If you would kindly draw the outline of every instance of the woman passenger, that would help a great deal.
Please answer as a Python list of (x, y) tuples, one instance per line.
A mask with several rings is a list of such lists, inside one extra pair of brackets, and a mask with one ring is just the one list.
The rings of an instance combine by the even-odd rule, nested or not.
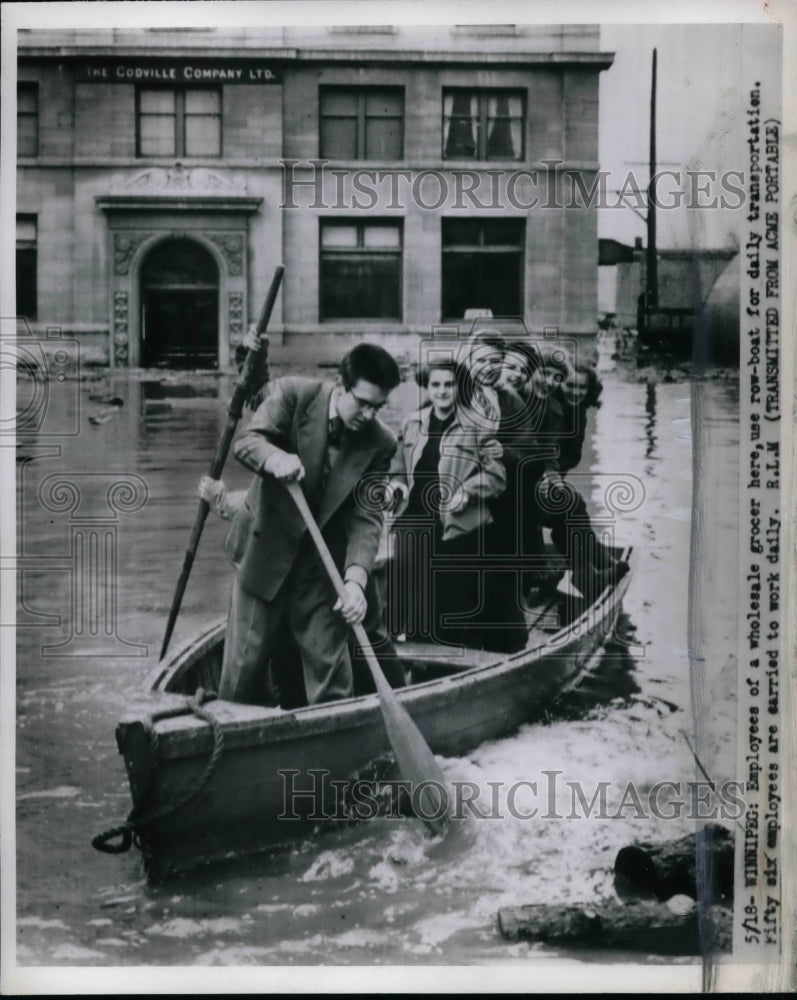
[(568, 422), (568, 433), (562, 435), (559, 443), (560, 451), (559, 461), (560, 471), (564, 474), (580, 464), (587, 423), (588, 409), (601, 406), (599, 398), (602, 391), (602, 383), (593, 367), (583, 362), (576, 362), (559, 386), (559, 396), (565, 411), (571, 418)]
[(501, 375), (505, 348), (505, 340), (497, 331), (485, 330), (466, 340), (459, 351), (458, 360), (469, 380), (470, 406), (475, 418), (483, 413), (488, 423), (500, 419), (500, 409), (496, 389)]
[(496, 438), (497, 418), (487, 416), (479, 405), (475, 410), (479, 387), (461, 365), (449, 359), (432, 362), (419, 373), (418, 381), (428, 392), (428, 401), (404, 421), (390, 476), (390, 486), (400, 503), (392, 529), (398, 545), (388, 589), (393, 633), (405, 632), (408, 638), (458, 645), (483, 646), (479, 614), (482, 584), (479, 564), (483, 549), (482, 530), (491, 517), (487, 502), (499, 496), (506, 486), (500, 446)]
[(537, 501), (537, 490), (545, 475), (555, 474), (558, 468), (556, 445), (562, 424), (562, 412), (558, 402), (550, 393), (546, 369), (540, 352), (532, 341), (509, 342), (505, 351), (501, 375), (496, 386), (501, 412), (498, 437), (504, 451), (504, 460), (507, 472), (507, 490), (493, 505), (494, 523), (491, 533), (491, 552), (519, 559), (530, 570), (539, 561), (544, 551), (541, 531), (543, 521)]
[[(466, 342), (460, 355), (475, 385), (478, 411), (497, 421), (499, 442), (504, 450), (503, 459), (507, 480), (506, 490), (497, 498), (489, 501), (492, 519), (485, 533), (487, 564), (483, 570), (485, 601), (483, 616), (484, 645), (496, 651), (514, 652), (526, 646), (528, 636), (524, 597), (524, 573), (528, 561), (516, 558), (541, 551), (541, 533), (537, 526), (533, 532), (522, 531), (522, 487), (518, 470), (520, 456), (515, 447), (523, 438), (529, 410), (528, 402), (503, 380), (508, 356), (512, 357), (515, 342), (508, 342), (496, 331), (484, 330)], [(521, 364), (526, 366), (529, 357), (522, 357)], [(507, 433), (510, 427), (519, 433)]]
[(552, 355), (544, 362), (532, 342), (520, 341), (507, 346), (501, 378), (497, 384), (502, 412), (499, 438), (505, 450), (507, 465), (515, 464), (519, 512), (512, 523), (509, 510), (499, 513), (495, 520), (502, 525), (511, 524), (519, 534), (514, 550), (517, 555), (535, 554), (535, 545), (541, 548), (540, 527), (550, 527), (555, 550), (566, 558), (572, 572), (572, 584), (590, 601), (629, 570), (627, 563), (615, 561), (611, 553), (598, 543), (584, 500), (571, 484), (565, 482), (562, 476), (560, 450), (566, 424), (566, 415), (557, 386), (567, 378), (572, 367), (564, 354), (559, 357)]

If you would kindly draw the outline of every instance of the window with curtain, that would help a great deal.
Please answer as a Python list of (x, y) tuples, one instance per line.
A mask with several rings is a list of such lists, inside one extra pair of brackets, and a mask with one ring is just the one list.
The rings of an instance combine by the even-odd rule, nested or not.
[(35, 319), (37, 312), (37, 221), (36, 216), (18, 215), (16, 219), (16, 315)]
[(319, 148), (321, 157), (331, 159), (376, 160), (397, 160), (403, 157), (404, 105), (404, 93), (402, 88), (356, 88), (335, 86), (320, 88), (320, 125)]
[(443, 154), (446, 159), (500, 160), (521, 160), (524, 154), (524, 93), (516, 90), (451, 88), (443, 92)]
[(322, 222), (320, 236), (320, 320), (345, 319), (385, 319), (400, 320), (402, 313), (402, 223), (385, 220), (363, 221), (348, 221)]
[(140, 88), (137, 94), (137, 156), (220, 157), (222, 150), (221, 91), (217, 88), (182, 88), (178, 89)]
[(38, 157), (39, 135), (39, 103), (38, 84), (34, 82), (20, 82), (17, 86), (17, 157)]

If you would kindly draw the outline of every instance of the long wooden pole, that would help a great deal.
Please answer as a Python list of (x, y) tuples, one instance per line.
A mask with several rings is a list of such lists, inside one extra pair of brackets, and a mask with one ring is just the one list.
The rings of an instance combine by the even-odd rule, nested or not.
[[(433, 833), (443, 833), (447, 828), (450, 797), (444, 776), (421, 732), (402, 705), (385, 677), (362, 624), (353, 624), (352, 628), (373, 676), (389, 741), (393, 750), (402, 778), (409, 783), (413, 803), (419, 816)], [(344, 601), (347, 596), (345, 586), (299, 484), (292, 482), (285, 484), (298, 508), (338, 596)]]
[[(254, 390), (253, 381), (259, 370), (264, 359), (263, 352), (267, 355), (268, 341), (263, 339), (261, 351), (249, 350), (235, 385), (229, 406), (227, 422), (219, 440), (210, 465), (209, 474), (212, 479), (220, 478), (245, 402)], [(175, 625), (209, 509), (208, 501), (200, 499), (197, 511), (174, 596), (160, 653), (160, 660), (164, 657)], [(284, 273), (284, 267), (280, 265), (276, 269), (257, 324), (257, 333), (260, 337), (266, 331)]]

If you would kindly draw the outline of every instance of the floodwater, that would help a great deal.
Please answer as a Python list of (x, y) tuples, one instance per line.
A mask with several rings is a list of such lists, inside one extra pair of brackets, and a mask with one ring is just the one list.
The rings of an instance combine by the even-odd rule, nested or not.
[[(617, 542), (635, 545), (637, 562), (621, 620), (621, 638), (596, 675), (535, 723), (443, 765), (450, 778), (501, 783), (501, 818), (469, 819), (441, 844), (428, 838), (417, 820), (381, 820), (312, 837), (291, 850), (213, 867), (155, 885), (144, 878), (136, 852), (112, 857), (92, 850), (91, 837), (124, 819), (130, 806), (124, 767), (114, 744), (114, 724), (155, 663), (195, 509), (195, 484), (206, 470), (223, 423), (231, 384), (227, 377), (125, 374), (52, 384), (41, 431), (22, 438), (18, 466), (21, 573), (17, 666), (17, 897), (18, 963), (31, 966), (499, 964), (530, 965), (556, 956), (589, 960), (589, 956), (502, 941), (495, 922), (499, 907), (537, 902), (594, 903), (613, 895), (611, 871), (616, 850), (637, 838), (663, 841), (695, 827), (687, 818), (666, 820), (618, 806), (629, 781), (644, 799), (656, 781), (691, 781), (698, 775), (686, 736), (718, 783), (735, 777), (738, 397), (734, 373), (715, 373), (704, 382), (621, 358), (612, 338), (599, 344), (604, 405), (592, 412), (580, 486), (597, 514), (604, 510), (611, 481), (625, 481), (614, 527)], [(706, 578), (701, 675), (690, 682), (688, 635), (692, 447), (691, 408), (697, 392), (703, 417), (701, 473), (706, 504), (701, 571)], [(231, 576), (221, 549), (224, 524), (208, 520), (171, 648), (226, 609)], [(578, 782), (589, 801), (601, 782), (608, 782), (609, 817), (569, 818), (574, 792), (567, 782)], [(394, 424), (418, 396), (409, 381), (398, 390), (386, 419)], [(505, 797), (513, 782), (538, 782), (539, 797), (520, 785), (512, 816)], [(248, 475), (231, 459), (224, 477), (231, 487), (245, 485)], [(94, 398), (119, 396), (121, 407)], [(85, 586), (92, 572), (103, 586)], [(697, 729), (692, 698), (700, 700)], [(536, 804), (537, 819), (523, 817)]]

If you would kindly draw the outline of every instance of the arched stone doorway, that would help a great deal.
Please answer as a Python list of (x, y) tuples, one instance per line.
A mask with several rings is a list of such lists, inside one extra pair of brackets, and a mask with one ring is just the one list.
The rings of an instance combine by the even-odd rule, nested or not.
[(219, 271), (212, 255), (195, 240), (173, 237), (158, 243), (146, 256), (140, 270), (141, 323), (140, 328), (140, 363), (142, 367), (204, 368), (218, 368), (218, 321)]

